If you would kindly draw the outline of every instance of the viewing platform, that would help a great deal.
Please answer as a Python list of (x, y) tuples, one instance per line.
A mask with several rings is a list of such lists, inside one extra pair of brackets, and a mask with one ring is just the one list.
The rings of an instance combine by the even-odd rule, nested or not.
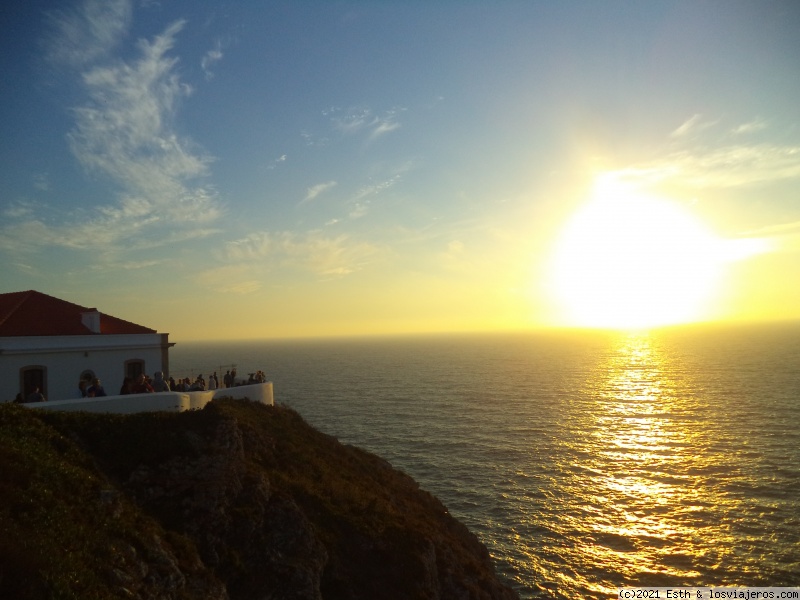
[(272, 381), (207, 391), (167, 392), (121, 395), (31, 403), (24, 405), (32, 408), (67, 411), (125, 414), (162, 411), (171, 412), (179, 412), (202, 409), (211, 401), (218, 398), (227, 398), (247, 400), (273, 406), (274, 402)]

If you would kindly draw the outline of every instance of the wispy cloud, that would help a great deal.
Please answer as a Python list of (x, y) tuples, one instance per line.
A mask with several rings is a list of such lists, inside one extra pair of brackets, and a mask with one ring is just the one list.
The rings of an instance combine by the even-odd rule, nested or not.
[(138, 260), (134, 261), (125, 261), (111, 262), (100, 264), (96, 264), (92, 266), (92, 270), (104, 271), (109, 269), (126, 271), (149, 270), (157, 266), (164, 264), (165, 260)]
[[(663, 155), (647, 162), (636, 164), (614, 171), (610, 176), (626, 183), (641, 186), (668, 184), (704, 189), (733, 187), (760, 184), (800, 178), (800, 145), (751, 141), (745, 134), (755, 133), (767, 127), (767, 123), (761, 118), (756, 118), (732, 127), (719, 121), (703, 121), (700, 115), (695, 115), (670, 134), (671, 141)], [(702, 138), (688, 133), (704, 131)]]
[(262, 283), (257, 280), (241, 280), (243, 281), (238, 281), (227, 284), (223, 284), (219, 290), (226, 293), (231, 293), (239, 295), (247, 295), (259, 291), (262, 287)]
[(335, 237), (327, 236), (319, 232), (309, 232), (303, 235), (291, 232), (257, 232), (225, 245), (224, 258), (232, 263), (245, 262), (253, 262), (260, 268), (271, 269), (298, 269), (308, 271), (320, 276), (343, 276), (359, 270), (378, 256), (381, 251), (377, 246), (366, 242), (358, 242), (343, 234)]
[(681, 138), (696, 134), (703, 130), (710, 128), (717, 124), (719, 121), (704, 121), (701, 114), (695, 114), (670, 133), (670, 138)]
[(732, 134), (737, 135), (751, 134), (762, 130), (767, 127), (767, 122), (762, 119), (758, 118), (749, 122), (741, 124), (733, 128), (731, 132)]
[(324, 116), (329, 117), (335, 130), (346, 135), (353, 135), (359, 133), (366, 133), (368, 140), (372, 141), (388, 133), (400, 128), (399, 116), (406, 109), (394, 108), (379, 115), (374, 114), (372, 109), (363, 107), (344, 109), (333, 107), (323, 111)]
[(280, 165), (286, 162), (288, 158), (286, 154), (284, 154), (279, 157), (268, 164), (267, 168), (271, 170), (276, 168)]
[(324, 147), (328, 145), (330, 141), (328, 137), (315, 135), (316, 134), (306, 130), (301, 131), (300, 135), (303, 139), (307, 147), (318, 147), (316, 148)]
[(394, 108), (377, 117), (370, 132), (370, 139), (373, 140), (386, 134), (396, 130), (401, 127), (399, 120), (400, 114), (406, 110), (403, 108)]
[(250, 264), (228, 264), (195, 271), (191, 276), (191, 280), (196, 284), (207, 290), (214, 290), (221, 293), (240, 295), (247, 295), (259, 291), (263, 286), (262, 281), (254, 277), (254, 269)]
[(303, 204), (311, 201), (318, 197), (318, 196), (331, 189), (337, 185), (337, 181), (329, 181), (327, 182), (318, 184), (308, 188), (307, 193), (305, 197), (300, 203)]
[(398, 122), (389, 120), (379, 120), (372, 129), (370, 135), (370, 139), (375, 139), (385, 134), (400, 128), (400, 124)]
[(363, 200), (363, 199), (380, 193), (397, 184), (402, 178), (402, 173), (396, 173), (396, 174), (380, 182), (364, 186), (359, 190), (353, 199), (356, 202)]
[(652, 184), (665, 182), (699, 188), (724, 188), (796, 178), (800, 178), (800, 146), (785, 146), (769, 144), (757, 144), (755, 145), (730, 145), (709, 149), (685, 150), (669, 154), (649, 163), (630, 167), (617, 172), (618, 177), (631, 183)]
[(344, 134), (352, 134), (362, 130), (370, 124), (374, 119), (370, 109), (366, 108), (352, 108), (348, 110), (337, 108), (330, 108), (323, 111), (324, 116), (329, 116), (332, 124), (337, 131)]
[(39, 191), (44, 192), (48, 192), (51, 188), (49, 175), (46, 173), (39, 173), (34, 178), (34, 188)]
[(26, 201), (18, 201), (8, 205), (3, 211), (2, 214), (6, 219), (18, 219), (32, 216), (35, 212), (37, 208), (33, 203)]
[(212, 49), (206, 52), (206, 53), (201, 60), (201, 68), (205, 74), (206, 80), (210, 80), (214, 78), (214, 73), (212, 70), (212, 66), (223, 58), (222, 45), (220, 41), (217, 41)]
[[(696, 190), (724, 190), (741, 187), (758, 190), (758, 186), (800, 178), (800, 146), (762, 143), (743, 144), (738, 135), (759, 130), (765, 126), (761, 120), (755, 120), (733, 129), (726, 128), (719, 139), (719, 146), (702, 145), (696, 137), (682, 145), (684, 149), (668, 152), (663, 156), (645, 163), (631, 166), (604, 174), (612, 182), (620, 183), (642, 189), (658, 189), (664, 185), (681, 187)], [(800, 246), (800, 223), (789, 217), (788, 221), (737, 233), (736, 237), (724, 241), (720, 251), (722, 260), (740, 260), (768, 252), (783, 250), (797, 251)]]
[(48, 14), (51, 30), (50, 35), (46, 42), (48, 59), (55, 64), (79, 67), (107, 56), (125, 37), (132, 19), (132, 3), (128, 0), (86, 0), (76, 8), (54, 11)]
[(359, 188), (355, 195), (349, 200), (350, 207), (348, 215), (349, 219), (358, 219), (366, 216), (369, 212), (375, 197), (381, 194), (401, 181), (405, 172), (412, 168), (411, 163), (406, 163), (397, 168), (393, 174), (375, 183), (370, 183)]
[(191, 87), (181, 81), (176, 68), (179, 58), (168, 56), (186, 22), (177, 21), (151, 40), (138, 40), (136, 58), (127, 62), (107, 57), (112, 37), (122, 37), (129, 18), (130, 7), (124, 2), (108, 3), (87, 1), (80, 12), (61, 14), (58, 29), (66, 39), (60, 44), (70, 49), (77, 36), (86, 44), (81, 57), (70, 58), (69, 62), (80, 67), (78, 74), (87, 96), (87, 101), (71, 110), (76, 123), (67, 136), (71, 152), (87, 171), (106, 177), (119, 190), (116, 202), (95, 207), (92, 211), (57, 212), (65, 209), (54, 209), (37, 219), (16, 223), (5, 231), (18, 239), (27, 230), (27, 239), (21, 240), (25, 245), (53, 245), (73, 248), (116, 247), (123, 245), (129, 249), (143, 242), (149, 248), (168, 239), (175, 224), (209, 224), (222, 214), (223, 208), (214, 187), (201, 182), (209, 173), (211, 158), (198, 152), (190, 140), (183, 139), (170, 127), (182, 100), (192, 93)]

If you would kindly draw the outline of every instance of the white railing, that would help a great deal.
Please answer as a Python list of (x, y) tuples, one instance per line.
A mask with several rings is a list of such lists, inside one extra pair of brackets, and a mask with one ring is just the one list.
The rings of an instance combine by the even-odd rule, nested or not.
[(53, 410), (95, 412), (125, 414), (160, 411), (176, 412), (201, 409), (213, 399), (227, 397), (251, 401), (274, 406), (273, 387), (272, 382), (261, 383), (207, 391), (185, 392), (167, 392), (110, 396), (95, 398), (85, 398), (24, 404), (29, 407)]

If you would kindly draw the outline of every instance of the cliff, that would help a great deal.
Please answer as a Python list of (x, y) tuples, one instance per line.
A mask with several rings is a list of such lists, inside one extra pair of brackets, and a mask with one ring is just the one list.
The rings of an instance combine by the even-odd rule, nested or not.
[(382, 459), (314, 430), (290, 409), (223, 399), (195, 412), (118, 415), (49, 412), (8, 404), (0, 407), (0, 597), (17, 599), (70, 598), (85, 600), (106, 598), (235, 600), (286, 599), (511, 599), (519, 596), (496, 579), (486, 548), (433, 497)]

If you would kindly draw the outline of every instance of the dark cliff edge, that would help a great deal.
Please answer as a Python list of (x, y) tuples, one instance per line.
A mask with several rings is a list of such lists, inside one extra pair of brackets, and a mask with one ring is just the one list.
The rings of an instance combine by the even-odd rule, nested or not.
[(314, 430), (293, 410), (242, 401), (215, 401), (199, 412), (110, 415), (42, 411), (10, 404), (0, 405), (0, 597), (20, 600), (49, 598), (90, 600), (103, 598), (236, 600), (323, 599), (513, 599), (519, 596), (496, 578), (487, 549), (431, 495), (380, 458)]

